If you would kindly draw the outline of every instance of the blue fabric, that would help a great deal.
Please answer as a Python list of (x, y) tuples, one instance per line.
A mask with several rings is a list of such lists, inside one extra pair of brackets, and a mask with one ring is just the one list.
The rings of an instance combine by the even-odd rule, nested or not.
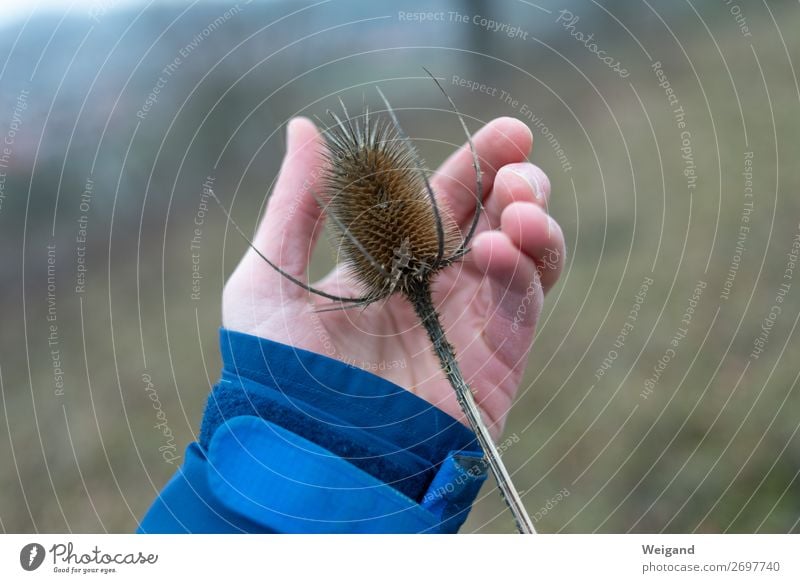
[(184, 465), (158, 497), (140, 525), (140, 532), (457, 532), (487, 474), (473, 433), (459, 422), (427, 402), (376, 375), (325, 356), (256, 337), (223, 329), (220, 334), (223, 365), (221, 380), (211, 392), (204, 415), (199, 443), (188, 446)]
[(184, 463), (168, 483), (156, 499), (140, 524), (138, 533), (196, 533), (200, 534), (221, 533), (261, 533), (270, 531), (219, 503), (210, 488), (208, 476), (210, 467), (205, 453), (197, 443), (192, 443), (186, 449)]
[(441, 521), (438, 516), (427, 510), (395, 489), (330, 452), (295, 434), (257, 417), (241, 416), (223, 425), (215, 434), (211, 443), (209, 456), (216, 470), (210, 479), (210, 487), (224, 506), (251, 518), (268, 529), (288, 533), (383, 532), (387, 531), (405, 533), (436, 531)]

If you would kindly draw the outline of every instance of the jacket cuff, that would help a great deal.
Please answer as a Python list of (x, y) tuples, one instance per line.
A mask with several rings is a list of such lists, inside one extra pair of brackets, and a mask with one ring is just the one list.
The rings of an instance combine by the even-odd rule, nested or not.
[[(184, 465), (164, 490), (145, 517), (139, 529), (142, 533), (184, 532), (201, 533), (265, 532), (296, 533), (452, 533), (457, 531), (467, 513), (463, 510), (453, 513), (452, 508), (469, 490), (477, 490), (482, 480), (464, 472), (463, 466), (451, 456), (435, 479), (437, 486), (426, 494), (426, 502), (419, 504), (383, 482), (328, 451), (283, 428), (257, 417), (240, 416), (220, 425), (213, 437), (207, 452), (194, 442), (187, 450)], [(475, 460), (476, 468), (482, 464), (482, 460)]]
[(200, 439), (201, 452), (207, 456), (218, 430), (230, 431), (229, 422), (240, 417), (256, 417), (328, 452), (351, 468), (376, 479), (437, 516), (446, 532), (455, 532), (463, 521), (486, 475), (481, 452), (472, 431), (433, 405), (383, 378), (329, 357), (242, 333), (221, 329), (220, 338), (223, 365), (222, 378), (210, 394), (203, 420)]

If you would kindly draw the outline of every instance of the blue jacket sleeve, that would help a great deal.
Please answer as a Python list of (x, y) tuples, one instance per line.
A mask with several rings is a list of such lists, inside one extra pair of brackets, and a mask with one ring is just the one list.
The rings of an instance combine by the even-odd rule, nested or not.
[(209, 396), (198, 441), (188, 446), (183, 464), (153, 503), (138, 528), (141, 533), (336, 533), (454, 533), (463, 524), (487, 472), (473, 432), (444, 412), (402, 388), (371, 373), (325, 356), (249, 335), (222, 329), (220, 334), (223, 365), (221, 378)]

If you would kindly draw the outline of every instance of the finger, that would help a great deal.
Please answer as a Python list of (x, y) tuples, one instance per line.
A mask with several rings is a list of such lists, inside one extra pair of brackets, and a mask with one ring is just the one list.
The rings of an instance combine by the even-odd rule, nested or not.
[(511, 117), (500, 117), (488, 123), (474, 135), (473, 141), (479, 160), (482, 173), (482, 193), (476, 193), (476, 179), (472, 154), (468, 145), (464, 145), (444, 162), (432, 180), (432, 187), (458, 223), (462, 227), (468, 224), (476, 207), (476, 198), (478, 194), (483, 197), (491, 191), (497, 171), (506, 164), (525, 161), (531, 150), (533, 141), (531, 130), (522, 122)]
[(534, 261), (539, 271), (543, 288), (546, 293), (557, 281), (563, 268), (565, 256), (565, 246), (563, 233), (557, 222), (551, 218), (541, 206), (528, 202), (514, 202), (504, 209), (501, 216), (501, 230), (510, 239), (514, 245), (528, 257)]
[(529, 348), (533, 332), (543, 301), (543, 292), (537, 267), (534, 261), (520, 250), (503, 231), (487, 231), (476, 236), (471, 255), (476, 267), (488, 278), (491, 291), (491, 299), (487, 314), (487, 320), (483, 333), (492, 346), (503, 352), (502, 360), (512, 368), (520, 362)]
[(547, 209), (550, 193), (550, 182), (545, 173), (538, 167), (529, 162), (507, 164), (499, 170), (495, 179), (494, 186), (486, 202), (486, 216), (491, 227), (495, 228), (499, 227), (501, 214), (505, 208), (514, 202), (531, 202)]
[[(322, 161), (321, 155), (322, 139), (314, 123), (305, 118), (294, 118), (287, 125), (287, 148), (276, 185), (269, 199), (264, 217), (254, 239), (255, 246), (261, 253), (286, 272), (305, 282), (307, 266), (317, 238), (322, 229), (321, 211), (314, 197), (315, 184), (320, 173)], [(263, 260), (251, 249), (245, 260), (263, 264)], [(264, 269), (265, 277), (282, 277), (271, 269)]]

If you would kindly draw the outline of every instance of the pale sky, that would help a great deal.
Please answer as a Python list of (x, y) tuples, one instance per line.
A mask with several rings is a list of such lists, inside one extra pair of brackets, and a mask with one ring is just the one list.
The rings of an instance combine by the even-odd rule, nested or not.
[[(80, 16), (84, 15), (88, 18), (92, 13), (101, 14), (103, 10), (110, 11), (131, 6), (148, 4), (151, 0), (32, 0), (28, 1), (20, 0), (5, 0), (0, 11), (0, 26), (16, 22), (22, 22), (32, 13), (46, 14), (53, 13), (61, 15), (67, 10), (74, 16)], [(154, 0), (160, 4), (177, 1), (175, 0)]]

